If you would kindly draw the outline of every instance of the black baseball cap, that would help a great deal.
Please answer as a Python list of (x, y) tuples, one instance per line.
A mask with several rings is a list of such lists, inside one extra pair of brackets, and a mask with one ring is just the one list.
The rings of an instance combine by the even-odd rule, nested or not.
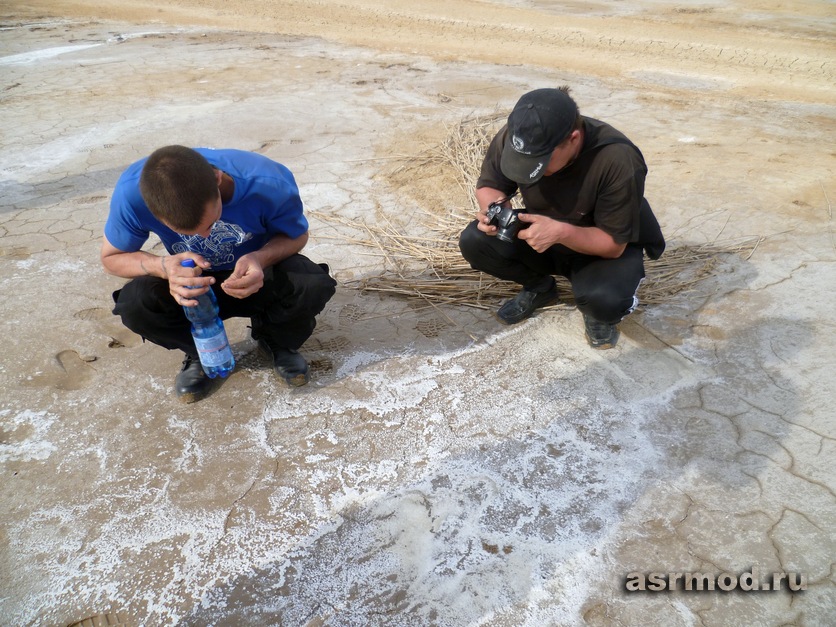
[(520, 184), (529, 184), (537, 182), (543, 175), (546, 166), (554, 149), (570, 135), (578, 114), (578, 106), (565, 90), (551, 88), (545, 88), (532, 91), (523, 95), (517, 103), (509, 116), (507, 124), (507, 136), (501, 157), (500, 165), (503, 175)]

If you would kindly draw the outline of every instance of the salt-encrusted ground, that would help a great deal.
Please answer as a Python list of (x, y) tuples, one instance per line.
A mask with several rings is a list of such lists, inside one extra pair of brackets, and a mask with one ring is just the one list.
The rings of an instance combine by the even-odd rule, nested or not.
[[(699, 10), (661, 1), (579, 9), (486, 4), (478, 14), (471, 2), (343, 7), (297, 3), (237, 9), (233, 30), (220, 28), (223, 16), (183, 3), (151, 12), (144, 3), (106, 13), (75, 3), (6, 6), (0, 36), (0, 289), (3, 311), (0, 413), (1, 525), (0, 614), (9, 625), (62, 625), (99, 613), (120, 611), (137, 623), (151, 625), (563, 625), (586, 624), (826, 625), (836, 613), (833, 573), (834, 483), (834, 196), (833, 19), (820, 14), (825, 3), (794, 3), (792, 12), (746, 3), (701, 4)], [(207, 401), (179, 406), (170, 391), (180, 358), (132, 337), (109, 313), (111, 291), (122, 283), (101, 273), (97, 250), (112, 186), (123, 167), (162, 144), (177, 143), (257, 150), (291, 167), (310, 210), (362, 223), (386, 217), (417, 229), (426, 206), (387, 179), (395, 157), (417, 154), (465, 116), (510, 106), (528, 88), (569, 83), (583, 111), (621, 127), (641, 146), (650, 166), (647, 194), (673, 244), (764, 238), (749, 258), (719, 258), (715, 276), (670, 303), (645, 309), (624, 322), (619, 348), (602, 354), (587, 349), (578, 312), (554, 309), (510, 330), (483, 311), (421, 308), (341, 287), (304, 350), (315, 366), (312, 384), (293, 392), (280, 387), (254, 352), (243, 320), (229, 326), (240, 368)], [(744, 573), (803, 572), (806, 592), (624, 592), (628, 572)], [(382, 260), (354, 242), (352, 229), (314, 216), (308, 256), (328, 263), (341, 283), (378, 271)], [(491, 28), (501, 35), (502, 60), (490, 49)], [(509, 31), (527, 43), (528, 53), (508, 45)], [(273, 18), (289, 11), (285, 27)]]

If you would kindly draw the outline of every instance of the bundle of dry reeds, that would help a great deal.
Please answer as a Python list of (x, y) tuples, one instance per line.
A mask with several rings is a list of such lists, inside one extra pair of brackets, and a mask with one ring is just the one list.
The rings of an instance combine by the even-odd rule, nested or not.
[[(315, 212), (317, 218), (327, 222), (337, 222), (351, 229), (360, 229), (362, 234), (348, 240), (375, 249), (385, 260), (384, 269), (380, 274), (348, 282), (348, 287), (424, 300), (432, 304), (454, 304), (480, 308), (493, 308), (498, 300), (513, 297), (520, 287), (473, 270), (462, 257), (458, 247), (458, 235), (472, 219), (478, 208), (472, 191), (487, 147), (508, 113), (497, 113), (492, 115), (467, 118), (451, 129), (442, 143), (427, 149), (416, 158), (412, 158), (388, 174), (395, 187), (420, 178), (426, 180), (429, 171), (435, 179), (426, 188), (438, 190), (439, 198), (431, 199), (430, 206), (451, 207), (467, 207), (471, 209), (428, 212), (421, 235), (408, 234), (389, 219), (368, 226)], [(723, 255), (755, 252), (758, 241), (750, 239), (736, 244), (670, 245), (660, 260), (646, 262), (646, 278), (638, 291), (642, 304), (656, 304), (690, 288), (713, 274), (717, 260)], [(568, 282), (558, 277), (562, 303), (571, 303), (572, 297)], [(428, 199), (422, 198), (423, 207)]]

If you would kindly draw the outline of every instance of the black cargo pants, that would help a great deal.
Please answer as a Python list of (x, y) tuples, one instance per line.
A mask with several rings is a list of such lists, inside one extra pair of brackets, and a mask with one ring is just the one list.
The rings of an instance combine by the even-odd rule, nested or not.
[[(327, 264), (317, 264), (301, 254), (296, 254), (265, 270), (264, 285), (259, 291), (243, 299), (235, 298), (226, 294), (219, 286), (232, 272), (203, 272), (204, 276), (215, 276), (216, 282), (212, 287), (217, 298), (221, 318), (251, 317), (253, 338), (257, 340), (263, 338), (275, 346), (297, 350), (312, 334), (316, 324), (315, 318), (323, 309), (335, 292), (337, 282), (330, 276)], [(126, 327), (151, 342), (168, 349), (178, 349), (193, 356), (197, 354), (188, 321), (181, 306), (171, 297), (168, 280), (148, 276), (131, 280), (121, 289), (113, 293), (115, 305), (113, 313), (120, 316)]]
[(637, 303), (636, 292), (641, 281), (645, 277), (642, 246), (630, 243), (619, 258), (611, 259), (581, 254), (558, 244), (539, 254), (524, 241), (505, 242), (478, 230), (477, 222), (473, 221), (460, 235), (459, 245), (463, 256), (473, 268), (501, 279), (516, 282), (528, 290), (543, 287), (548, 277), (554, 275), (566, 277), (570, 282), (578, 309), (599, 321), (612, 324), (619, 322), (634, 309)]

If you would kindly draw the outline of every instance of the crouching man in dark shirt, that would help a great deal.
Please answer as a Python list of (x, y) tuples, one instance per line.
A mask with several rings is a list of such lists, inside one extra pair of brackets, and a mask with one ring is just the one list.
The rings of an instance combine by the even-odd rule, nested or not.
[[(535, 90), (522, 96), (487, 151), (475, 189), (479, 208), (477, 218), (460, 234), (460, 251), (474, 269), (520, 284), (523, 290), (500, 307), (496, 316), (505, 324), (515, 324), (531, 316), (535, 310), (553, 303), (558, 297), (554, 275), (564, 276), (570, 281), (577, 306), (583, 315), (587, 340), (594, 349), (614, 348), (618, 339), (617, 323), (634, 310), (638, 303), (636, 293), (644, 274), (643, 255), (657, 260), (666, 246), (658, 222), (643, 195), (647, 168), (640, 150), (617, 130), (607, 124), (581, 115), (567, 88)], [(519, 191), (525, 208), (519, 214), (510, 212), (510, 198)]]

